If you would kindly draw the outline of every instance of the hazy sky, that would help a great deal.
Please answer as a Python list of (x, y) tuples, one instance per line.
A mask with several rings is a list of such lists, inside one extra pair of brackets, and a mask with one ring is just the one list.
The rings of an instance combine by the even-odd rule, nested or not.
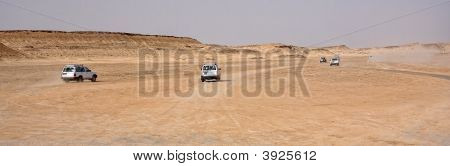
[[(19, 29), (44, 29), (73, 31), (74, 30), (86, 30), (48, 17), (49, 16), (96, 31), (114, 31), (149, 34), (184, 36), (195, 38), (204, 43), (215, 44), (240, 45), (245, 44), (280, 43), (307, 46), (374, 24), (382, 22), (448, 0), (271, 0), (152, 0), (19, 0), (0, 0), (0, 29), (4, 30)], [(450, 3), (446, 3), (438, 7), (366, 30), (323, 44), (328, 45), (346, 44), (352, 47), (382, 46), (418, 42), (450, 42)], [(1, 2), (6, 2), (20, 6), (26, 9), (9, 6)], [(45, 16), (29, 11), (41, 13)]]

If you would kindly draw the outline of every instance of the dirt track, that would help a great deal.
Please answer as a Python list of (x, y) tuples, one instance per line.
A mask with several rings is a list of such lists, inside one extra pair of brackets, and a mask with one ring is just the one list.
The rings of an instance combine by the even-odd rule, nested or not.
[[(405, 72), (393, 64), (388, 71), (376, 63), (367, 63), (367, 57), (344, 57), (342, 67), (330, 67), (326, 64), (320, 64), (314, 56), (306, 62), (303, 73), (311, 97), (304, 97), (298, 84), (288, 84), (296, 89), (285, 87), (286, 91), (281, 97), (269, 97), (263, 93), (255, 97), (245, 97), (243, 94), (242, 79), (249, 80), (248, 90), (254, 90), (259, 73), (273, 72), (271, 76), (261, 75), (261, 80), (275, 85), (279, 78), (286, 78), (292, 68), (273, 65), (273, 68), (257, 70), (254, 63), (249, 63), (246, 69), (236, 63), (222, 64), (224, 81), (201, 83), (198, 78), (198, 65), (183, 65), (180, 71), (184, 71), (179, 86), (182, 90), (192, 89), (194, 94), (184, 97), (176, 97), (172, 84), (167, 87), (162, 86), (160, 90), (169, 92), (169, 97), (160, 96), (150, 97), (139, 96), (138, 81), (138, 65), (136, 59), (124, 60), (111, 58), (108, 62), (91, 60), (84, 63), (99, 73), (99, 82), (65, 83), (59, 80), (59, 73), (64, 62), (45, 61), (37, 63), (14, 62), (0, 64), (0, 145), (450, 145), (450, 86), (447, 72), (433, 74), (442, 76), (435, 77), (431, 74), (417, 74)], [(200, 88), (210, 90), (217, 86), (217, 95), (206, 97), (197, 93)], [(150, 75), (149, 79), (172, 79), (172, 83), (175, 76), (161, 77), (157, 78)], [(297, 92), (295, 97), (288, 96), (288, 89)], [(188, 78), (193, 78), (193, 86), (187, 83)], [(417, 68), (416, 73), (428, 73)], [(226, 95), (232, 91), (231, 97)]]

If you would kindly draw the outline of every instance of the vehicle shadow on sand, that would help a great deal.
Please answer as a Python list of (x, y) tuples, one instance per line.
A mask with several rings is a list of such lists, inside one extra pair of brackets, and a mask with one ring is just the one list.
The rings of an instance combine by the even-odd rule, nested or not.
[(107, 82), (109, 81), (104, 81), (98, 80), (94, 82), (93, 82), (89, 80), (86, 80), (82, 82), (73, 81), (65, 82), (62, 83), (69, 84), (76, 84), (91, 83), (100, 83)]
[(232, 82), (232, 80), (220, 80), (217, 82)]
[(212, 80), (206, 80), (205, 82), (211, 83), (218, 82), (232, 82), (232, 80), (218, 80), (220, 81)]

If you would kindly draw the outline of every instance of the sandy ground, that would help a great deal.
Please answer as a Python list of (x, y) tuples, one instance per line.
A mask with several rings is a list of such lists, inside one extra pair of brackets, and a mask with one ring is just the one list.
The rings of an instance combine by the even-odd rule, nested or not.
[[(222, 82), (199, 82), (199, 73), (197, 64), (182, 64), (179, 71), (169, 67), (169, 73), (150, 74), (147, 81), (166, 80), (160, 89), (170, 95), (145, 96), (139, 95), (138, 67), (137, 58), (100, 60), (91, 60), (82, 62), (99, 73), (99, 82), (67, 83), (60, 81), (59, 76), (62, 65), (70, 62), (45, 60), (37, 61), (16, 61), (0, 64), (0, 145), (450, 145), (450, 73), (447, 68), (439, 67), (434, 70), (422, 70), (421, 66), (404, 68), (400, 65), (367, 61), (368, 57), (350, 57), (342, 57), (342, 65), (338, 67), (331, 67), (327, 64), (319, 64), (316, 57), (309, 57), (303, 69), (303, 75), (311, 96), (304, 96), (298, 83), (288, 83), (280, 85), (286, 89), (280, 97), (271, 97), (263, 92), (253, 97), (246, 97), (243, 92), (246, 88), (252, 91), (258, 87), (256, 81), (263, 81), (261, 87), (278, 86), (277, 81), (287, 77), (294, 69), (273, 60), (270, 68), (256, 66), (258, 59), (250, 60), (244, 68), (240, 62), (222, 63)], [(185, 97), (180, 97), (175, 94), (175, 87), (185, 90), (191, 89), (194, 93)], [(216, 87), (218, 92), (210, 97), (198, 93), (200, 89), (212, 90)], [(173, 84), (175, 79), (180, 78), (178, 87)], [(248, 87), (244, 87), (242, 80), (249, 81)], [(150, 89), (156, 87), (149, 83), (145, 86)], [(290, 92), (295, 92), (296, 96), (288, 96)]]

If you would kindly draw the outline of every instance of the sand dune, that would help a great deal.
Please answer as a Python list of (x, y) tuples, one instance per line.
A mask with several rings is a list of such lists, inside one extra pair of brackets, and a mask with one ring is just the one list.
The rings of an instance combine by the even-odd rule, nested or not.
[(136, 49), (149, 47), (154, 48), (170, 48), (187, 47), (191, 45), (196, 45), (201, 43), (196, 40), (191, 38), (167, 36), (157, 36), (122, 33), (94, 32), (71, 32), (49, 31), (0, 31), (0, 42), (7, 46), (30, 56), (30, 58), (63, 57), (74, 57), (119, 56), (137, 56), (137, 52)]
[(439, 43), (433, 44), (421, 44), (415, 43), (399, 46), (391, 46), (380, 48), (374, 48), (367, 51), (371, 61), (377, 62), (390, 63), (404, 64), (430, 66), (434, 66), (449, 67), (448, 63), (450, 58), (449, 48), (450, 44)]

